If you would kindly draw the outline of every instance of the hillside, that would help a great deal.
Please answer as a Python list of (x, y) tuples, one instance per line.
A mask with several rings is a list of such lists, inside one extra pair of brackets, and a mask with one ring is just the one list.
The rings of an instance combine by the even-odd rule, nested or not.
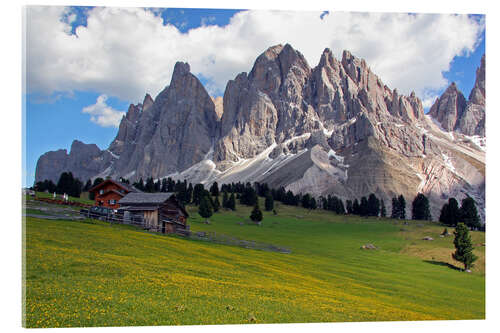
[[(475, 253), (480, 257), (471, 275), (455, 270), (450, 257), (453, 248), (452, 237), (438, 238), (443, 227), (432, 223), (416, 221), (400, 221), (339, 216), (322, 210), (310, 211), (295, 207), (277, 205), (278, 216), (265, 212), (262, 227), (250, 224), (248, 217), (251, 208), (239, 206), (236, 211), (216, 213), (210, 220), (211, 224), (204, 224), (195, 207), (188, 207), (191, 217), (189, 221), (194, 232), (205, 231), (288, 248), (289, 254), (249, 249), (145, 232), (129, 226), (109, 224), (97, 221), (73, 221), (26, 218), (25, 251), (26, 327), (166, 325), (359, 321), (478, 319), (485, 318), (484, 247), (476, 247)], [(484, 243), (484, 233), (472, 231), (473, 243)], [(379, 250), (361, 250), (361, 246), (368, 243), (376, 245)], [(432, 236), (435, 241), (422, 241), (423, 236)]]

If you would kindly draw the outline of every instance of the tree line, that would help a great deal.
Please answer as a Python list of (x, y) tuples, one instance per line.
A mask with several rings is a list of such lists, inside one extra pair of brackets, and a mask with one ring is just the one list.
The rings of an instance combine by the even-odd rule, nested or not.
[[(206, 190), (204, 184), (193, 184), (186, 181), (174, 180), (170, 177), (155, 180), (151, 176), (145, 181), (141, 178), (132, 185), (141, 191), (150, 193), (161, 192), (174, 192), (182, 205), (193, 204), (198, 206), (203, 205), (202, 210), (208, 212), (203, 215), (208, 215), (209, 211), (216, 212), (221, 208), (236, 210), (236, 201), (243, 205), (254, 206), (258, 205), (258, 197), (265, 197), (265, 211), (274, 211), (274, 202), (277, 201), (289, 206), (301, 206), (307, 209), (324, 209), (339, 215), (345, 214), (372, 217), (387, 217), (387, 212), (384, 200), (378, 197), (373, 193), (363, 197), (345, 201), (334, 195), (321, 196), (317, 199), (309, 193), (303, 193), (296, 194), (282, 187), (272, 189), (267, 183), (251, 182), (227, 183), (220, 186), (216, 181)], [(480, 220), (475, 203), (471, 196), (463, 199), (460, 208), (456, 199), (451, 197), (443, 206), (440, 214), (439, 221), (450, 226), (455, 226), (460, 222), (464, 222), (470, 229), (477, 229), (481, 227)], [(84, 186), (81, 181), (73, 176), (71, 172), (63, 172), (56, 184), (49, 180), (36, 183), (34, 187), (35, 191), (46, 191), (61, 194), (65, 193), (75, 197), (104, 181), (102, 178), (96, 178), (93, 182), (89, 179)], [(411, 220), (432, 220), (428, 198), (423, 193), (418, 193), (411, 205)], [(407, 205), (405, 197), (401, 194), (392, 198), (391, 219), (407, 219), (406, 213)], [(130, 184), (130, 180), (119, 178), (122, 183)], [(219, 198), (220, 194), (222, 198), (220, 202)]]

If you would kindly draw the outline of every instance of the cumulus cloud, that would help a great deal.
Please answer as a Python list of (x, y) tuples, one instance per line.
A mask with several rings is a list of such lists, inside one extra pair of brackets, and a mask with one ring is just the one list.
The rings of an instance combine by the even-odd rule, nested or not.
[(105, 94), (98, 96), (97, 100), (95, 104), (84, 107), (81, 112), (89, 114), (91, 116), (90, 120), (95, 123), (103, 127), (118, 127), (122, 118), (125, 114), (125, 112), (119, 111), (114, 109), (106, 104), (107, 97)]
[(56, 92), (80, 90), (97, 92), (132, 102), (140, 102), (146, 92), (156, 95), (168, 84), (176, 61), (190, 62), (192, 73), (206, 79), (209, 92), (214, 95), (223, 94), (226, 83), (240, 72), (250, 70), (257, 56), (271, 45), (289, 43), (303, 53), (312, 68), (316, 65), (324, 48), (329, 47), (339, 59), (344, 48), (364, 59), (388, 86), (407, 94), (414, 90), (422, 99), (430, 91), (442, 88), (448, 83), (441, 73), (448, 70), (452, 59), (458, 55), (466, 55), (476, 48), (485, 22), (475, 20), (466, 15), (357, 13), (333, 12), (246, 11), (235, 14), (227, 26), (203, 25), (184, 34), (171, 24), (164, 25), (161, 17), (151, 11), (138, 8), (95, 8), (88, 11), (87, 27), (79, 26), (74, 35), (67, 32), (71, 30), (69, 20), (70, 10), (62, 7), (29, 7), (27, 14), (27, 91), (49, 94)]

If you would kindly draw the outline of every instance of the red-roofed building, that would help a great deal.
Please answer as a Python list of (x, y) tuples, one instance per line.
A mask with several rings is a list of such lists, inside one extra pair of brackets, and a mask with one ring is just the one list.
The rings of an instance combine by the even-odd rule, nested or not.
[(95, 206), (102, 206), (107, 207), (113, 209), (117, 209), (121, 206), (117, 202), (126, 195), (131, 192), (141, 192), (134, 187), (124, 183), (118, 182), (114, 180), (110, 179), (106, 179), (101, 183), (95, 186), (89, 190), (89, 193), (94, 193), (95, 201)]

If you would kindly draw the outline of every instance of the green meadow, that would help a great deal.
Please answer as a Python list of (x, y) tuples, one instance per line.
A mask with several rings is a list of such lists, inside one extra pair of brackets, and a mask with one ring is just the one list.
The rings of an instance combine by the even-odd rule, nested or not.
[[(262, 226), (254, 225), (249, 219), (251, 208), (238, 205), (236, 211), (224, 211), (214, 214), (207, 225), (197, 213), (197, 207), (188, 207), (192, 232), (203, 231), (288, 248), (290, 253), (257, 250), (170, 235), (153, 234), (133, 227), (92, 220), (79, 221), (49, 220), (29, 217), (25, 219), (24, 323), (25, 327), (54, 327), (223, 324), (422, 320), (485, 319), (485, 233), (472, 231), (475, 252), (479, 258), (471, 273), (460, 271), (460, 264), (452, 260), (453, 237), (438, 237), (445, 227), (435, 223), (341, 216), (322, 210), (313, 211), (276, 204), (277, 215), (265, 211)], [(375, 245), (377, 250), (365, 250), (360, 247), (369, 243)], [(434, 241), (421, 240), (426, 236), (434, 237)]]

